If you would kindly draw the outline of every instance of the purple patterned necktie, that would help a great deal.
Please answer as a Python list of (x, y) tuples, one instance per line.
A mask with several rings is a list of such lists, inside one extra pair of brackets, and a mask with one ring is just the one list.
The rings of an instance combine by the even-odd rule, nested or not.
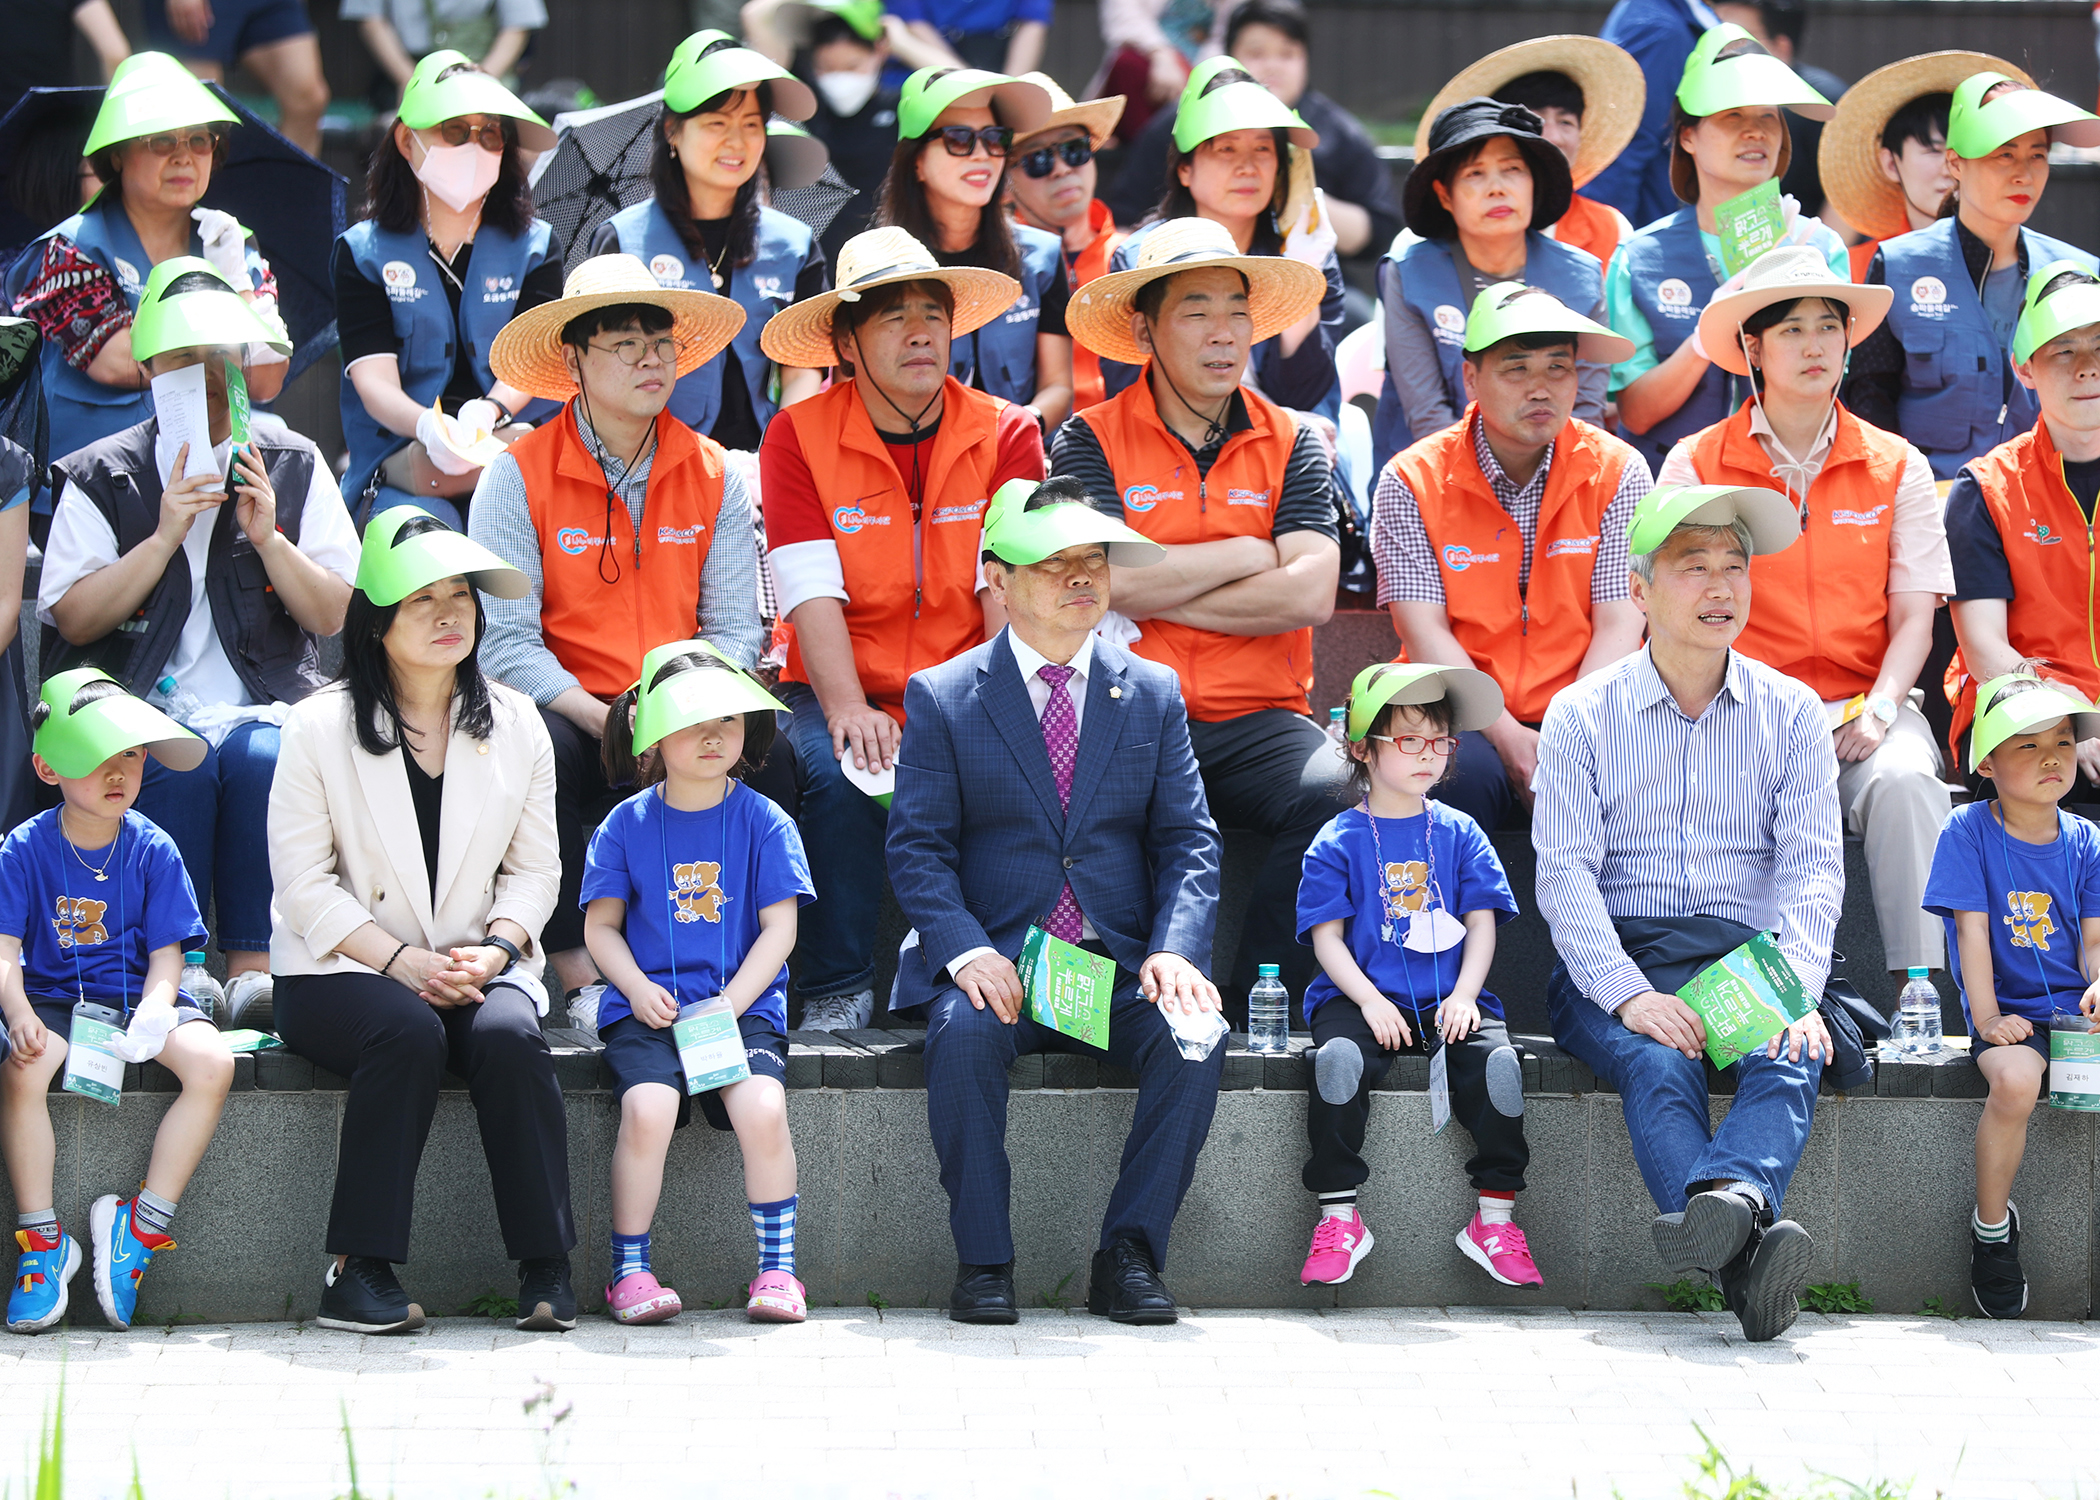
[[(1037, 673), (1050, 687), (1049, 697), (1041, 716), (1041, 728), (1061, 803), (1068, 811), (1077, 750), (1076, 712), (1067, 685), (1076, 674), (1069, 665), (1044, 664)], [(1045, 930), (1060, 939), (1077, 945), (1083, 938), (1082, 914), (1068, 881), (1045, 924)]]

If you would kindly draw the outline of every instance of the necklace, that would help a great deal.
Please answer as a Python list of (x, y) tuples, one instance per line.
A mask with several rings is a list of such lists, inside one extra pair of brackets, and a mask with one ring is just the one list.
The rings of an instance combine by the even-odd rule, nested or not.
[[(1378, 827), (1379, 818), (1371, 811), (1369, 801), (1366, 797), (1360, 805), (1370, 826), (1377, 869), (1381, 923), (1381, 941), (1394, 942), (1395, 928), (1381, 840)], [(1426, 880), (1423, 888), (1426, 899), (1424, 911), (1431, 909), (1429, 902), (1441, 907), (1442, 896), (1435, 869), (1434, 842), (1427, 819), (1426, 805), (1424, 811), (1424, 861), (1426, 869)]]
[(729, 238), (725, 235), (723, 246), (709, 266), (710, 276), (714, 287), (719, 292), (725, 288), (725, 279), (720, 268), (726, 259), (730, 245)]
[(92, 874), (97, 882), (106, 882), (108, 878), (106, 872), (113, 859), (121, 839), (121, 824), (118, 839), (113, 839), (101, 867), (97, 867), (86, 860), (69, 836), (65, 834), (61, 822), (61, 831), (68, 848), (79, 863)]

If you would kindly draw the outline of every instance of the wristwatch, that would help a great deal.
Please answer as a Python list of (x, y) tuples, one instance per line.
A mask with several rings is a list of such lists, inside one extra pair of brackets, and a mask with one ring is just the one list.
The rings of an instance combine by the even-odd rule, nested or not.
[(508, 940), (492, 933), (485, 936), (481, 945), (497, 947), (508, 955), (508, 960), (499, 974), (505, 972), (511, 967), (522, 960), (523, 954), (517, 946)]
[(1895, 700), (1885, 695), (1875, 695), (1867, 699), (1864, 706), (1866, 710), (1885, 727), (1892, 726), (1898, 716), (1898, 706)]

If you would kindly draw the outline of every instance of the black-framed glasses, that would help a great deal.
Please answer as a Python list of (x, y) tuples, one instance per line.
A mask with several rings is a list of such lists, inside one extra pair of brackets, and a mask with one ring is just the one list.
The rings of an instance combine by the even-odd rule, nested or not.
[(1093, 159), (1094, 152), (1090, 140), (1085, 138), (1073, 138), (1055, 144), (1032, 149), (1021, 156), (1020, 163), (1023, 171), (1031, 178), (1040, 179), (1048, 177), (1054, 169), (1056, 160), (1061, 158), (1065, 166), (1075, 170)]
[(503, 128), (499, 123), (487, 122), (475, 126), (462, 117), (443, 121), (436, 128), (445, 144), (454, 147), (465, 145), (472, 141), (486, 151), (500, 154), (506, 145)]
[(989, 156), (996, 158), (1007, 157), (1014, 133), (1010, 127), (995, 125), (974, 128), (962, 125), (951, 125), (941, 128), (937, 133), (948, 155), (959, 158), (967, 158), (975, 154), (976, 147), (981, 144)]
[(150, 155), (163, 158), (172, 156), (179, 150), (186, 150), (195, 157), (213, 154), (218, 136), (208, 128), (181, 133), (167, 132), (137, 138), (137, 142)]
[(1399, 736), (1370, 735), (1369, 739), (1393, 745), (1402, 755), (1420, 755), (1426, 749), (1433, 749), (1436, 753), (1447, 757), (1454, 753), (1459, 743), (1456, 735), (1425, 736), (1406, 734)]
[(674, 337), (666, 335), (652, 339), (628, 338), (609, 345), (590, 344), (591, 348), (614, 354), (626, 366), (637, 366), (650, 352), (654, 352), (664, 364), (676, 366), (677, 342)]

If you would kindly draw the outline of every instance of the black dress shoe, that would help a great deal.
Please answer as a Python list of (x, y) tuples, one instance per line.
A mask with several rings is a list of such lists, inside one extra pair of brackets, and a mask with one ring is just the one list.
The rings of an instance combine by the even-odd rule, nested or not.
[(520, 1286), (516, 1327), (522, 1331), (552, 1332), (573, 1330), (577, 1321), (577, 1304), (569, 1256), (564, 1254), (522, 1261), (520, 1265)]
[(396, 1334), (416, 1331), (424, 1326), (425, 1316), (420, 1306), (410, 1301), (387, 1261), (370, 1257), (350, 1256), (339, 1270), (331, 1264), (325, 1275), (317, 1322), (321, 1327), (366, 1334)]
[(1013, 1274), (1014, 1263), (1010, 1260), (1003, 1264), (990, 1266), (960, 1263), (950, 1299), (949, 1316), (953, 1321), (970, 1324), (1010, 1325), (1019, 1322)]
[(1096, 1252), (1092, 1258), (1087, 1311), (1122, 1323), (1142, 1325), (1172, 1324), (1177, 1321), (1176, 1303), (1157, 1273), (1148, 1248), (1134, 1241), (1118, 1240), (1108, 1248)]

